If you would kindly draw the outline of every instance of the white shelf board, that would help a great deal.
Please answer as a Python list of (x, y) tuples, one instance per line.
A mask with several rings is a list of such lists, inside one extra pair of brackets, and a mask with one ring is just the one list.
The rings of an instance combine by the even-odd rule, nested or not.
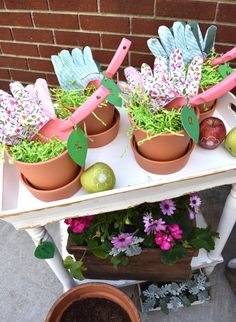
[[(156, 175), (143, 170), (136, 162), (133, 154), (128, 142), (127, 132), (129, 125), (126, 112), (121, 111), (121, 120), (120, 129), (117, 137), (113, 142), (106, 146), (95, 149), (89, 149), (86, 161), (86, 168), (96, 162), (102, 161), (110, 165), (113, 169), (116, 175), (116, 185), (113, 190), (92, 194), (87, 194), (81, 187), (80, 191), (71, 198), (49, 203), (42, 202), (33, 197), (29, 191), (20, 183), (19, 188), (19, 195), (17, 201), (17, 206), (0, 211), (0, 219), (6, 220), (14, 225), (16, 229), (24, 229), (39, 226), (65, 218), (95, 214), (121, 209), (136, 205), (145, 201), (157, 201), (169, 197), (176, 197), (187, 192), (203, 190), (214, 186), (236, 182), (236, 158), (230, 155), (222, 145), (215, 150), (205, 150), (199, 147), (195, 147), (188, 163), (183, 169), (176, 173), (168, 175)], [(231, 103), (236, 104), (236, 98), (229, 93), (218, 100), (215, 115), (223, 119), (227, 129), (227, 131), (236, 126), (236, 117), (234, 112), (230, 108)], [(11, 195), (13, 205), (15, 202), (14, 194), (10, 190), (4, 195)], [(122, 154), (127, 146), (127, 150), (122, 158)]]

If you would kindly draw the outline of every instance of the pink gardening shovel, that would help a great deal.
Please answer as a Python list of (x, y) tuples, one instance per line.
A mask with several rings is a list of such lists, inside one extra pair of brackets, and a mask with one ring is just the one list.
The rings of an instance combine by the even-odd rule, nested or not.
[[(45, 141), (49, 138), (54, 136), (62, 140), (67, 140), (70, 134), (76, 125), (84, 119), (91, 113), (93, 112), (98, 105), (102, 103), (105, 98), (110, 94), (110, 90), (105, 87), (100, 85), (101, 81), (92, 81), (97, 87), (100, 86), (68, 119), (64, 120), (58, 119), (52, 119), (48, 122), (40, 129), (39, 134), (39, 140)], [(129, 49), (131, 42), (127, 39), (123, 38), (106, 71), (106, 77), (110, 78), (116, 73), (123, 61)]]

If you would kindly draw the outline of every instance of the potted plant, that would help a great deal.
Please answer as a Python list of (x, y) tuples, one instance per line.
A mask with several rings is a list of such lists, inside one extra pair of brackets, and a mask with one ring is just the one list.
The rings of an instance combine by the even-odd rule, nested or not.
[(170, 308), (175, 310), (182, 307), (188, 307), (192, 305), (202, 304), (208, 302), (210, 298), (210, 283), (208, 277), (200, 271), (196, 271), (193, 275), (191, 279), (180, 283), (176, 282), (166, 283), (143, 283), (139, 284), (139, 291), (141, 306), (141, 310), (144, 312), (148, 312), (158, 310), (160, 310), (168, 315)]
[[(55, 113), (47, 87), (46, 81), (37, 80), (33, 88), (28, 89), (18, 82), (14, 82), (10, 84), (12, 95), (0, 90), (1, 110), (0, 108), (1, 118), (1, 122), (0, 126), (1, 130), (0, 139), (4, 146), (8, 157), (19, 170), (22, 181), (29, 190), (38, 198), (44, 201), (50, 201), (68, 197), (75, 193), (80, 187), (80, 183), (79, 178), (83, 170), (70, 157), (67, 150), (67, 142), (54, 138), (48, 139), (43, 137), (44, 140), (40, 141), (41, 136), (39, 133), (40, 129), (51, 119), (53, 113)], [(41, 100), (38, 93), (41, 93), (45, 99)], [(35, 92), (37, 83), (41, 85), (37, 88), (37, 96)], [(34, 138), (37, 133), (37, 139)]]
[(65, 261), (65, 266), (75, 278), (83, 279), (84, 277), (91, 278), (114, 279), (130, 279), (164, 281), (183, 280), (188, 279), (191, 274), (190, 264), (192, 257), (196, 255), (198, 249), (203, 248), (207, 250), (214, 249), (214, 237), (219, 235), (212, 231), (210, 227), (204, 228), (195, 227), (194, 219), (201, 203), (200, 198), (195, 194), (153, 203), (146, 203), (134, 208), (98, 215), (64, 220), (69, 225), (68, 232), (69, 236), (67, 247), (68, 252), (74, 255), (76, 262), (69, 256)]
[[(105, 101), (98, 106), (94, 111), (81, 122), (80, 126), (84, 131), (87, 135), (88, 139), (88, 145), (90, 148), (94, 147), (98, 147), (107, 144), (114, 139), (118, 132), (118, 127), (117, 123), (119, 118), (118, 113), (114, 106), (107, 101)], [(51, 93), (52, 99), (56, 104), (56, 109), (58, 114), (63, 118), (67, 117), (70, 115), (86, 101), (96, 89), (95, 85), (91, 84), (91, 85), (84, 89), (75, 89), (68, 91), (61, 88), (55, 88), (51, 89)], [(100, 139), (103, 138), (103, 141)]]
[(123, 98), (126, 106), (132, 128), (133, 137), (131, 141), (131, 145), (137, 161), (144, 169), (159, 174), (173, 173), (179, 170), (186, 164), (193, 149), (194, 145), (189, 135), (184, 128), (182, 118), (182, 106), (174, 102), (180, 98), (184, 98), (184, 96), (192, 96), (197, 93), (201, 75), (201, 66), (203, 62), (200, 57), (195, 57), (190, 64), (186, 75), (183, 58), (183, 55), (180, 49), (175, 49), (170, 56), (169, 64), (166, 59), (160, 56), (155, 58), (154, 67), (154, 71), (146, 64), (142, 64), (140, 72), (132, 67), (125, 68), (125, 75), (128, 83), (129, 93), (128, 98)]
[(139, 314), (134, 304), (126, 294), (116, 287), (103, 283), (86, 283), (75, 287), (63, 294), (54, 304), (47, 315), (46, 322), (60, 322), (75, 321), (79, 322), (92, 321), (115, 322), (119, 321), (128, 322), (141, 322)]

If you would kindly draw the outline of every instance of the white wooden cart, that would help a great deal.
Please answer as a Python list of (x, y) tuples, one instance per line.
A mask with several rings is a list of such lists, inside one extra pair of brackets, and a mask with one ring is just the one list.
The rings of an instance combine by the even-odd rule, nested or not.
[[(202, 268), (209, 274), (213, 271), (215, 265), (223, 261), (221, 253), (227, 241), (236, 220), (236, 159), (227, 152), (222, 145), (215, 150), (205, 150), (199, 147), (195, 148), (187, 165), (179, 172), (169, 175), (154, 175), (140, 168), (136, 162), (129, 145), (126, 154), (122, 155), (128, 144), (128, 139), (126, 133), (129, 126), (126, 113), (121, 111), (121, 126), (117, 138), (110, 144), (101, 148), (89, 150), (86, 162), (86, 168), (97, 161), (103, 161), (112, 167), (116, 175), (117, 181), (115, 189), (100, 193), (88, 194), (82, 189), (75, 195), (69, 199), (48, 203), (41, 202), (33, 197), (18, 180), (18, 175), (14, 167), (6, 161), (4, 175), (2, 170), (0, 198), (2, 205), (0, 215), (0, 219), (12, 224), (18, 230), (26, 230), (35, 242), (42, 240), (52, 240), (45, 227), (46, 224), (73, 217), (91, 215), (132, 207), (145, 202), (152, 202), (180, 196), (187, 193), (199, 191), (226, 184), (232, 184), (232, 188), (225, 205), (218, 228), (221, 239), (217, 239), (214, 251), (208, 252), (201, 250), (198, 257), (193, 258), (191, 265), (193, 269)], [(215, 116), (222, 118), (228, 131), (236, 125), (236, 115), (232, 108), (232, 104), (236, 105), (236, 98), (229, 93), (218, 100)], [(64, 268), (61, 253), (56, 249), (55, 257), (46, 261), (63, 285), (65, 291), (76, 283)], [(200, 215), (198, 225), (204, 225), (203, 219)], [(125, 285), (123, 281), (116, 285)]]

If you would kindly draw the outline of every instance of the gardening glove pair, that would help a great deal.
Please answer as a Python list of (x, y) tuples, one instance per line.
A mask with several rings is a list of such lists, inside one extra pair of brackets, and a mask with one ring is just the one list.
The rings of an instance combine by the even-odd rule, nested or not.
[(60, 85), (65, 91), (73, 90), (78, 88), (83, 89), (87, 86), (90, 81), (98, 80), (102, 79), (102, 75), (99, 70), (95, 61), (94, 61), (90, 47), (87, 46), (82, 50), (78, 48), (73, 49), (71, 53), (67, 50), (63, 50), (57, 55), (52, 55), (51, 58), (54, 68), (57, 77)]
[(185, 72), (185, 68), (182, 51), (179, 49), (175, 49), (170, 55), (169, 62), (165, 57), (159, 56), (155, 58), (153, 72), (150, 66), (144, 63), (141, 67), (141, 72), (132, 67), (125, 68), (125, 74), (130, 92), (133, 92), (138, 86), (140, 90), (149, 96), (155, 108), (162, 107), (178, 96), (193, 96), (197, 94), (201, 77), (201, 72), (203, 61), (201, 56), (195, 56), (188, 68), (187, 75)]
[(171, 52), (177, 48), (181, 49), (183, 56), (185, 64), (189, 64), (193, 60), (195, 56), (200, 56), (204, 59), (209, 55), (214, 46), (216, 32), (217, 28), (213, 25), (208, 28), (204, 40), (199, 25), (195, 22), (190, 22), (187, 24), (183, 22), (177, 21), (173, 25), (170, 29), (165, 26), (159, 26), (158, 33), (160, 40), (153, 38), (148, 39), (147, 44), (150, 50), (155, 57), (162, 56), (169, 60)]
[[(0, 90), (0, 142), (9, 145), (15, 145), (19, 143), (23, 140), (31, 140), (36, 133), (49, 121), (51, 117), (45, 112), (45, 107), (39, 100), (36, 96), (36, 92), (30, 94), (28, 90), (19, 82), (10, 83), (10, 88), (12, 95)], [(42, 104), (44, 107), (43, 109)]]

